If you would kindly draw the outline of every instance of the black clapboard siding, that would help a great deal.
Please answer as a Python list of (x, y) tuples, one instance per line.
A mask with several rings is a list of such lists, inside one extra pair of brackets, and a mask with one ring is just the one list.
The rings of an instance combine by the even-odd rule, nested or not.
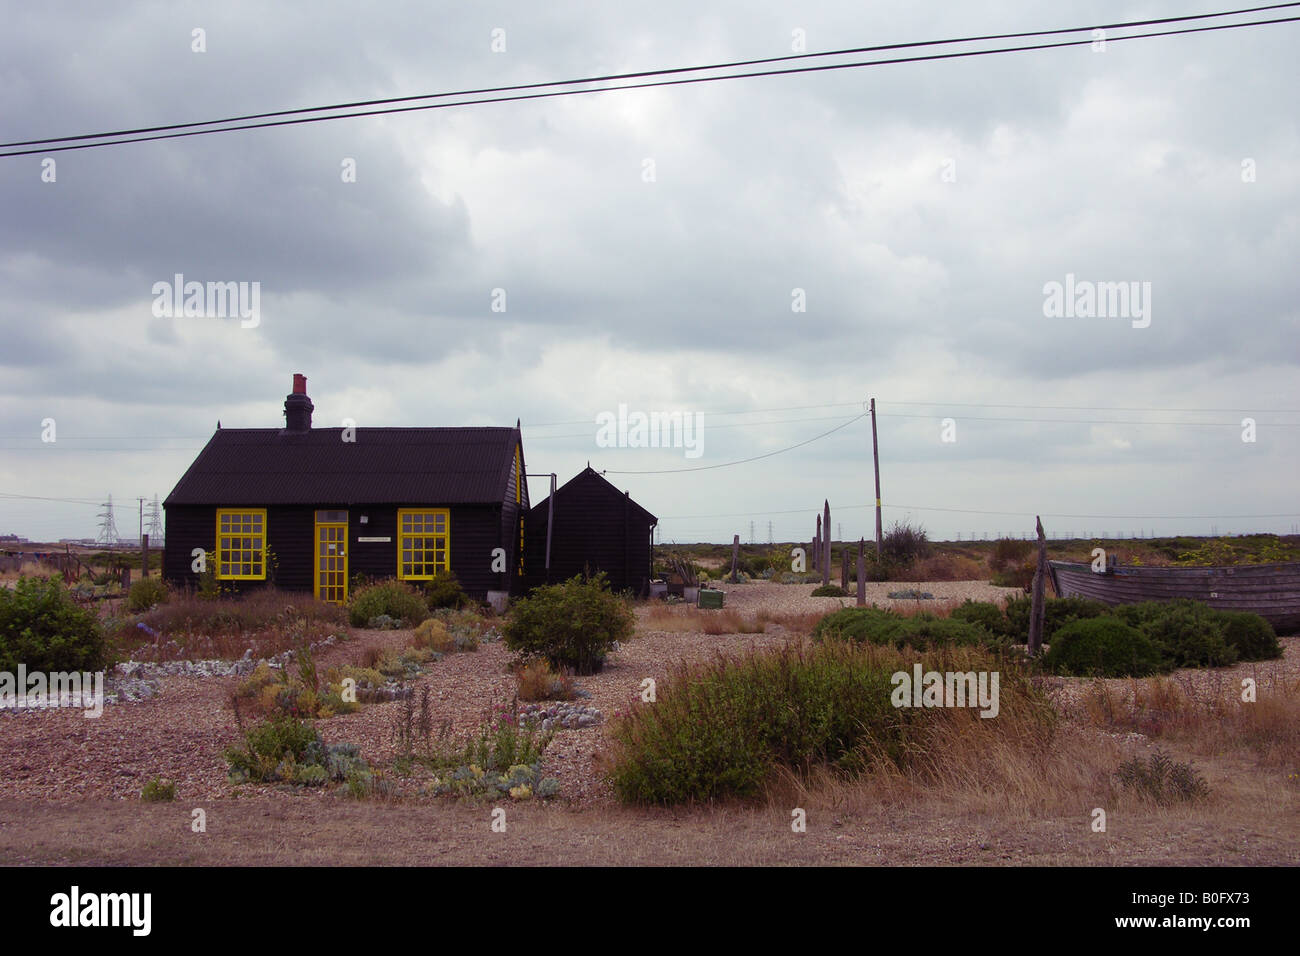
[(165, 508), (165, 536), (162, 572), (165, 579), (177, 587), (197, 586), (198, 576), (192, 571), (193, 551), (196, 547), (211, 552), (215, 541), (215, 509), (201, 506), (173, 506)]
[(563, 580), (588, 570), (605, 571), (614, 590), (630, 589), (638, 594), (646, 592), (650, 575), (650, 536), (657, 519), (589, 467), (555, 493), (554, 524), (551, 534), (551, 568), (548, 576), (545, 567), (549, 501), (544, 501), (529, 512), (526, 543), (528, 580), (529, 586)]
[[(348, 511), (348, 568), (350, 581), (358, 575), (378, 580), (398, 576), (398, 508), (393, 506), (345, 506), (334, 502), (310, 506), (267, 507), (267, 546), (276, 556), (275, 585), (286, 591), (314, 592), (315, 514), (318, 509)], [(494, 506), (454, 506), (449, 509), (450, 566), (468, 593), (481, 600), (488, 591), (504, 588), (507, 575), (491, 572), (492, 550), (501, 545), (501, 507)], [(182, 587), (197, 587), (198, 577), (191, 570), (193, 548), (214, 551), (216, 543), (216, 507), (172, 506), (166, 512), (167, 537), (164, 551), (163, 574), (170, 582)], [(267, 585), (262, 581), (225, 581), (222, 585), (238, 592)], [(440, 503), (414, 503), (403, 508), (440, 508)], [(388, 542), (361, 542), (360, 537), (388, 537)]]

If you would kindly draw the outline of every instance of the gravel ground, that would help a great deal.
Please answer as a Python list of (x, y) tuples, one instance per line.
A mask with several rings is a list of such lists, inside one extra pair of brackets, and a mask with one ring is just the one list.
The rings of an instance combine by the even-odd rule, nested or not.
[[(234, 795), (221, 752), (239, 737), (229, 699), (239, 677), (174, 675), (159, 678), (159, 696), (139, 702), (108, 705), (99, 719), (86, 719), (78, 709), (0, 712), (0, 798), (128, 798), (137, 796), (145, 781), (157, 775), (174, 780), (182, 799), (220, 800)], [(598, 709), (606, 719), (594, 727), (559, 730), (547, 752), (543, 772), (561, 780), (560, 800), (579, 807), (611, 803), (613, 798), (596, 765), (607, 721), (636, 700), (645, 677), (661, 681), (676, 663), (706, 660), (715, 653), (781, 645), (791, 636), (783, 626), (771, 625), (765, 634), (704, 634), (650, 629), (649, 607), (638, 607), (638, 635), (611, 654), (602, 673), (578, 679), (577, 686), (591, 696), (578, 702)], [(435, 726), (446, 722), (458, 736), (479, 727), (491, 709), (512, 702), (516, 684), (508, 669), (510, 654), (500, 642), (483, 643), (478, 651), (446, 655), (411, 682), (417, 696), (424, 685), (430, 688)], [(364, 756), (382, 767), (399, 754), (393, 734), (404, 703), (365, 704), (359, 712), (319, 722), (325, 741), (358, 743)], [(762, 609), (778, 614), (825, 612), (854, 604), (854, 598), (811, 598), (812, 586), (763, 583), (724, 585), (727, 606), (747, 617)], [(974, 581), (868, 584), (867, 603), (913, 608), (972, 599), (994, 600), (1017, 591)], [(1240, 665), (1227, 671), (1181, 671), (1177, 679), (1216, 693), (1239, 693), (1241, 676), (1255, 676), (1262, 689), (1274, 680), (1300, 680), (1300, 638), (1283, 639), (1288, 654), (1280, 661)], [(359, 661), (367, 646), (402, 647), (410, 643), (410, 631), (355, 631), (353, 639), (317, 652), (319, 668)], [(1052, 691), (1067, 708), (1077, 701), (1086, 681), (1053, 681)], [(935, 601), (889, 601), (886, 592), (912, 587), (933, 593)], [(286, 794), (281, 788), (242, 786), (240, 793)], [(399, 784), (404, 790), (415, 789), (418, 778)]]
[[(983, 581), (956, 581), (952, 582), (867, 582), (865, 598), (867, 604), (904, 610), (921, 609), (936, 605), (959, 604), (968, 598), (977, 601), (1000, 601), (1024, 593), (1018, 588), (999, 587)], [(752, 582), (743, 584), (722, 583), (718, 587), (726, 593), (725, 605), (747, 613), (764, 609), (776, 613), (827, 612), (856, 604), (856, 584), (850, 582), (849, 597), (811, 597), (816, 585), (784, 585), (765, 582)], [(890, 599), (887, 594), (905, 590), (916, 590), (933, 594), (933, 600)]]

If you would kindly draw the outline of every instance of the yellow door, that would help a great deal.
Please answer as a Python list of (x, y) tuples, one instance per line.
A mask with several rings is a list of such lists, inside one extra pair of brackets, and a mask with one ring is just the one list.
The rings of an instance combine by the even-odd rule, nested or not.
[(348, 523), (317, 522), (315, 526), (316, 555), (315, 570), (315, 596), (322, 601), (338, 604), (346, 603), (348, 587), (348, 561), (346, 552)]

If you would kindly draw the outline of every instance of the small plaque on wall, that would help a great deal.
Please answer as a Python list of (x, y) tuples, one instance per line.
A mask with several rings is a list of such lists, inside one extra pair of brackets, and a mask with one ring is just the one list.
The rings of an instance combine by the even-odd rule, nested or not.
[(358, 536), (357, 541), (359, 543), (391, 543), (392, 539), (391, 536)]

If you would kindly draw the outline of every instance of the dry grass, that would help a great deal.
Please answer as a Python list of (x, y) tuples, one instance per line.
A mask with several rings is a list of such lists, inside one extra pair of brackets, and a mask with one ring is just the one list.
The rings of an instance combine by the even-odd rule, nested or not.
[(725, 634), (765, 634), (767, 624), (773, 620), (773, 616), (762, 611), (746, 616), (731, 608), (711, 610), (700, 609), (692, 605), (675, 605), (659, 604), (648, 607), (643, 620), (645, 626), (652, 630), (679, 633), (701, 633), (713, 636)]
[(263, 588), (234, 597), (208, 600), (185, 594), (173, 594), (172, 600), (145, 613), (140, 620), (149, 630), (125, 622), (110, 636), (120, 653), (138, 660), (239, 659), (249, 647), (256, 657), (270, 657), (299, 646), (305, 641), (315, 642), (331, 634), (347, 635), (346, 612), (340, 607), (316, 600), (312, 596)]
[(516, 667), (514, 672), (518, 685), (517, 696), (519, 700), (525, 701), (574, 700), (577, 695), (572, 674), (568, 671), (556, 672), (546, 660), (538, 659)]
[(1093, 681), (1082, 700), (1083, 713), (1090, 725), (1110, 731), (1124, 731), (1182, 744), (1204, 757), (1248, 751), (1262, 768), (1287, 771), (1293, 780), (1300, 769), (1300, 681), (1283, 677), (1265, 681), (1257, 686), (1255, 702), (1241, 701), (1240, 685), (1225, 678), (1220, 682), (1192, 682), (1185, 673), (1173, 676), (1121, 682)]
[(944, 552), (933, 554), (925, 558), (919, 559), (908, 569), (908, 574), (925, 581), (946, 581), (987, 580), (990, 576), (989, 571), (984, 563), (962, 555)]

